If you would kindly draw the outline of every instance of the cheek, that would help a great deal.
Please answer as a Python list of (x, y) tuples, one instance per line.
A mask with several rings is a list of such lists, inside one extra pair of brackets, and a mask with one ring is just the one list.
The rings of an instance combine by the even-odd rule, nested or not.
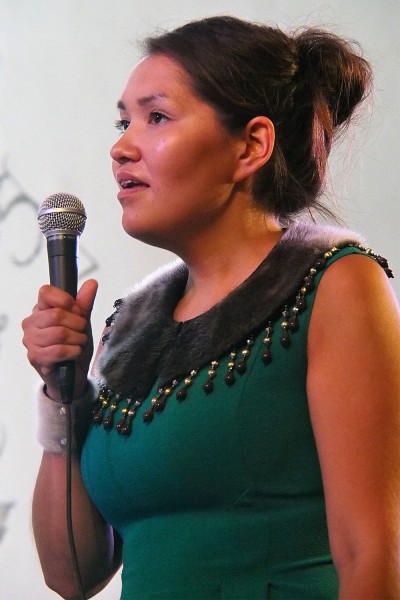
[(153, 147), (151, 154), (147, 157), (152, 161), (153, 184), (159, 190), (169, 188), (175, 188), (180, 187), (182, 191), (191, 190), (195, 184), (199, 187), (212, 187), (216, 185), (231, 183), (233, 166), (229, 143), (226, 138), (211, 128), (204, 128), (200, 133), (198, 129), (188, 128), (184, 132), (180, 131), (176, 136), (159, 139)]
[(189, 185), (198, 172), (198, 155), (194, 153), (192, 148), (176, 144), (169, 144), (165, 143), (159, 145), (154, 155), (152, 179), (152, 187), (160, 191), (182, 186)]

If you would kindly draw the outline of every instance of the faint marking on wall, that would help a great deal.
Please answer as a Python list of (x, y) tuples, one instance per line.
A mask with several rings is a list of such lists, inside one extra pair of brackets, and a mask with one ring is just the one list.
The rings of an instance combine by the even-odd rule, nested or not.
[[(24, 277), (24, 270), (32, 269), (37, 261), (43, 260), (42, 251), (46, 244), (45, 240), (37, 224), (37, 214), (41, 204), (27, 192), (7, 167), (3, 166), (0, 172), (0, 244), (1, 248), (0, 257), (4, 269), (4, 277), (7, 278), (14, 268), (18, 270), (18, 276)], [(97, 261), (80, 241), (80, 278), (85, 278), (98, 269)], [(0, 305), (0, 364), (3, 357), (3, 335), (12, 321), (12, 313), (13, 307)], [(7, 530), (7, 521), (11, 510), (15, 502), (0, 499), (0, 544)], [(0, 460), (6, 445), (6, 432), (5, 427), (0, 425)], [(2, 303), (7, 296), (3, 294), (0, 300)]]
[[(6, 526), (7, 519), (9, 515), (10, 509), (14, 506), (14, 502), (0, 502), (0, 544), (6, 532), (7, 527)], [(0, 428), (0, 459), (4, 450), (6, 441), (6, 434), (4, 428)]]

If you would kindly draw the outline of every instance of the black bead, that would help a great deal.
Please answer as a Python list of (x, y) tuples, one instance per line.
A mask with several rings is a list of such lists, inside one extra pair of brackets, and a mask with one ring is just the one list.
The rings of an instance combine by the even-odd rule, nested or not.
[(289, 333), (286, 331), (284, 331), (281, 336), (280, 341), (283, 347), (287, 348), (289, 347), (291, 343), (291, 339)]
[(379, 255), (377, 255), (376, 258), (376, 260), (381, 267), (385, 269), (386, 268), (388, 268), (388, 261), (383, 257)]
[(307, 307), (307, 302), (304, 296), (299, 296), (296, 301), (296, 303), (295, 305), (299, 312), (303, 312)]
[(155, 412), (162, 412), (164, 409), (166, 405), (166, 400), (165, 396), (161, 396), (161, 397), (157, 399), (153, 406)]
[(324, 258), (320, 258), (315, 262), (314, 267), (317, 271), (318, 271), (322, 270), (325, 266), (326, 265), (326, 261)]
[(262, 355), (262, 359), (265, 364), (269, 364), (271, 361), (272, 357), (270, 349), (266, 348), (263, 352)]
[(115, 412), (111, 411), (110, 412), (106, 418), (105, 420), (104, 418), (103, 426), (105, 430), (111, 430), (114, 424), (114, 413)]
[(213, 379), (206, 379), (208, 380), (204, 383), (202, 387), (206, 394), (210, 394), (212, 392), (214, 388), (214, 384), (212, 380)]
[(131, 434), (132, 428), (132, 420), (133, 419), (129, 418), (122, 427), (119, 432), (121, 435), (128, 436)]
[(314, 289), (315, 285), (312, 277), (311, 276), (307, 276), (304, 280), (304, 286), (308, 292), (312, 291)]
[(93, 422), (96, 424), (101, 424), (103, 420), (103, 413), (102, 409), (100, 409), (94, 413), (93, 416)]
[(184, 386), (179, 390), (177, 391), (176, 396), (178, 400), (185, 400), (187, 396), (187, 388), (188, 387)]
[(235, 368), (238, 373), (241, 374), (245, 373), (247, 368), (246, 361), (246, 360), (247, 359), (243, 358), (236, 363)]
[(143, 415), (143, 421), (149, 423), (153, 420), (154, 416), (154, 412), (152, 407), (151, 406)]
[(117, 432), (120, 433), (125, 424), (126, 420), (126, 415), (124, 415), (117, 424), (116, 427)]
[(114, 321), (115, 319), (115, 314), (114, 314), (110, 316), (106, 319), (105, 323), (107, 327), (110, 327)]
[(224, 379), (226, 384), (229, 386), (232, 386), (235, 382), (235, 376), (233, 370), (229, 370), (226, 374)]

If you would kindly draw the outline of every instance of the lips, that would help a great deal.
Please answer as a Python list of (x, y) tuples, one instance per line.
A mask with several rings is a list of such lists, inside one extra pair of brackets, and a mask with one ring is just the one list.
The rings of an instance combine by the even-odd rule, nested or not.
[(130, 202), (135, 195), (145, 190), (150, 187), (146, 182), (130, 173), (126, 171), (121, 171), (116, 174), (116, 180), (120, 188), (117, 197), (118, 201), (122, 204), (126, 202)]

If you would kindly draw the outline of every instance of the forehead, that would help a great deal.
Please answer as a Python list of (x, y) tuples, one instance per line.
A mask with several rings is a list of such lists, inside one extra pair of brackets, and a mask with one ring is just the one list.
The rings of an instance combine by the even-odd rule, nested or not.
[(184, 94), (194, 94), (188, 75), (182, 66), (175, 60), (165, 55), (158, 54), (148, 56), (141, 60), (132, 71), (129, 77), (125, 88), (122, 97), (131, 96), (138, 98), (156, 95), (165, 97), (176, 96)]

